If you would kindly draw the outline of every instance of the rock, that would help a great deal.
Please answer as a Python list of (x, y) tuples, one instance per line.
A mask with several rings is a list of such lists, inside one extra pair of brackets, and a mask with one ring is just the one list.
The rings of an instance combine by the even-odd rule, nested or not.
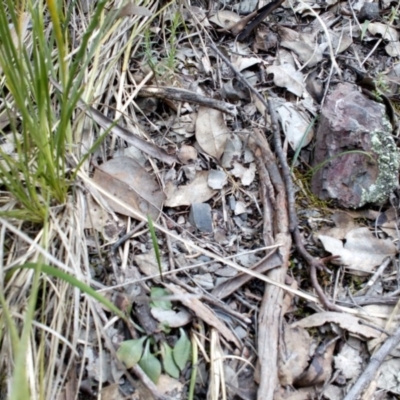
[(357, 208), (369, 203), (383, 204), (393, 189), (397, 186), (400, 157), (393, 139), (391, 135), (392, 127), (386, 115), (384, 105), (374, 101), (359, 92), (355, 86), (347, 83), (338, 85), (334, 91), (328, 96), (321, 113), (321, 118), (316, 137), (316, 142), (313, 165), (316, 170), (312, 179), (312, 191), (322, 200), (336, 200), (338, 205), (347, 208)]
[(192, 203), (189, 218), (190, 223), (198, 230), (205, 233), (209, 233), (213, 231), (212, 222), (211, 212), (211, 208), (209, 204), (203, 203)]
[(359, 13), (358, 18), (360, 22), (364, 22), (366, 20), (378, 20), (380, 16), (379, 12), (380, 12), (378, 3), (374, 3), (370, 2), (371, 3), (364, 3)]

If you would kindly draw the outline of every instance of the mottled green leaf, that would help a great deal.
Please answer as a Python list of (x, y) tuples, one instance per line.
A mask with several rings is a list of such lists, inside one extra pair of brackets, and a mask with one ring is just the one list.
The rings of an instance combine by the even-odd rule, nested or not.
[(161, 347), (163, 363), (164, 371), (172, 377), (176, 379), (178, 379), (180, 375), (180, 372), (173, 358), (172, 352), (172, 348), (166, 343), (164, 342)]
[(173, 357), (176, 364), (179, 368), (182, 371), (186, 364), (189, 359), (191, 352), (191, 343), (187, 336), (185, 332), (181, 327), (180, 330), (181, 335), (175, 346), (173, 350)]
[(161, 364), (159, 360), (150, 352), (150, 343), (149, 339), (146, 343), (144, 352), (142, 357), (140, 360), (139, 365), (151, 380), (152, 380), (156, 385), (158, 381), (161, 374)]
[(127, 368), (131, 368), (135, 366), (139, 361), (142, 355), (143, 351), (143, 344), (146, 337), (143, 337), (139, 339), (129, 340), (122, 342), (117, 352), (117, 356), (120, 361), (124, 363)]

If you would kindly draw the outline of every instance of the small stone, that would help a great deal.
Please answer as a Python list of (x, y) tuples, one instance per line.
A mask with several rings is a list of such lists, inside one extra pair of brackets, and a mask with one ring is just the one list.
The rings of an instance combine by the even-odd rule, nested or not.
[(231, 196), (228, 197), (228, 200), (229, 206), (232, 211), (235, 210), (236, 205), (236, 201), (235, 197), (231, 195)]
[(211, 233), (213, 230), (211, 212), (211, 208), (209, 204), (203, 203), (192, 203), (189, 218), (190, 223), (197, 229), (201, 232), (207, 233)]
[(247, 332), (244, 328), (239, 325), (240, 326), (238, 326), (234, 329), (237, 337), (240, 339), (242, 339), (246, 338), (247, 334)]
[(236, 204), (235, 209), (234, 211), (235, 215), (239, 215), (243, 214), (247, 212), (247, 209), (245, 203), (241, 201), (238, 201)]
[(227, 176), (225, 172), (217, 170), (211, 170), (208, 177), (208, 186), (209, 186), (213, 189), (217, 190), (218, 189), (222, 189), (227, 183)]
[(358, 20), (362, 23), (366, 20), (370, 20), (369, 21), (378, 19), (380, 15), (379, 14), (379, 4), (377, 3), (364, 3), (364, 4), (361, 9), (358, 16)]

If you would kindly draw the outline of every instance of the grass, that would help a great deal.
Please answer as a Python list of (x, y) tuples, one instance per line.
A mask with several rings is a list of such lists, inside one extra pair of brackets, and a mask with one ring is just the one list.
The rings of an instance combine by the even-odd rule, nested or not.
[[(41, 399), (57, 399), (67, 382), (68, 372), (77, 365), (68, 354), (76, 353), (77, 343), (87, 339), (91, 330), (96, 333), (100, 354), (102, 350), (103, 321), (99, 317), (98, 301), (124, 319), (125, 315), (90, 286), (97, 285), (91, 280), (92, 269), (85, 232), (85, 193), (77, 186), (76, 165), (88, 170), (88, 163), (84, 161), (95, 149), (97, 129), (90, 120), (77, 111), (77, 102), (81, 98), (90, 103), (103, 97), (110, 85), (125, 67), (150, 19), (142, 16), (119, 18), (117, 9), (106, 0), (99, 0), (90, 15), (84, 14), (77, 1), (34, 0), (0, 1), (0, 107), (2, 144), (0, 148), (0, 170), (2, 193), (0, 214), (2, 259), (0, 285), (0, 391), (12, 400)], [(124, 88), (124, 74), (115, 106), (120, 109)], [(143, 4), (151, 11), (157, 3), (148, 1)], [(61, 85), (62, 92), (56, 90), (51, 83), (52, 79)], [(82, 378), (85, 366), (83, 362), (77, 374)]]

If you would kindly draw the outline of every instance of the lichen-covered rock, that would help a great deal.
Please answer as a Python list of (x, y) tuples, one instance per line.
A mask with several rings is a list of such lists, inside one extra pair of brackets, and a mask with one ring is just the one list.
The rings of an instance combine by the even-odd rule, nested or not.
[(321, 113), (321, 118), (316, 137), (316, 143), (313, 165), (316, 171), (312, 180), (312, 190), (320, 198), (326, 200), (336, 200), (339, 206), (347, 208), (357, 208), (369, 203), (383, 204), (391, 192), (398, 185), (398, 173), (400, 162), (399, 154), (392, 136), (392, 128), (387, 116), (383, 105), (370, 99), (358, 91), (357, 87), (350, 84), (339, 84), (327, 98)]

